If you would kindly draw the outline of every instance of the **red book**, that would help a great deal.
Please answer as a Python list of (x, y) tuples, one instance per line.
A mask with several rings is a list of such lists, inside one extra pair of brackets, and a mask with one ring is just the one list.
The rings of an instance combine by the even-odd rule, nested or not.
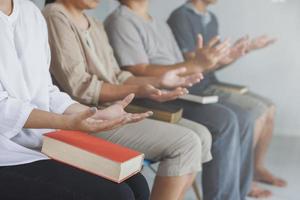
[(43, 140), (42, 152), (53, 159), (105, 178), (118, 183), (122, 182), (140, 171), (142, 166), (144, 155), (141, 153), (104, 140), (86, 133), (74, 131), (57, 131), (55, 132), (45, 134)]

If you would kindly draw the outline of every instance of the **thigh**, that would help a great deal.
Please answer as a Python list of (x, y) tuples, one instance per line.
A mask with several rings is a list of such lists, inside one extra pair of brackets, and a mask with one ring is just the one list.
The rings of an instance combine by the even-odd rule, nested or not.
[(167, 123), (155, 120), (147, 119), (138, 123), (130, 124), (120, 128), (116, 130), (109, 131), (96, 134), (96, 136), (107, 140), (133, 149), (144, 153), (146, 158), (155, 161), (159, 161), (169, 156), (170, 150), (176, 145), (182, 145), (182, 141), (186, 141), (186, 138), (196, 137), (193, 131), (184, 127), (174, 124)]
[(28, 164), (8, 167), (0, 167), (0, 175), (1, 199), (12, 200), (26, 199), (35, 200), (82, 200), (116, 199), (129, 200), (134, 199), (134, 192), (126, 182), (119, 184), (117, 184), (100, 177), (52, 160), (48, 160), (44, 161), (40, 161)]
[(222, 91), (224, 92), (222, 93), (226, 93), (229, 95), (223, 95), (223, 98), (221, 95), (220, 102), (222, 104), (228, 106), (237, 106), (243, 109), (249, 113), (254, 119), (256, 119), (260, 117), (265, 113), (267, 112), (269, 108), (274, 104), (269, 100), (268, 99), (253, 93), (249, 92), (245, 94), (231, 93)]
[(221, 135), (227, 130), (232, 129), (232, 128), (237, 126), (237, 117), (233, 111), (225, 106), (218, 103), (212, 104), (201, 104), (190, 102), (189, 102), (182, 100), (177, 100), (172, 102), (172, 104), (182, 107), (184, 109), (183, 116), (185, 118), (190, 120), (204, 125), (211, 132), (213, 139), (213, 140), (220, 136)]

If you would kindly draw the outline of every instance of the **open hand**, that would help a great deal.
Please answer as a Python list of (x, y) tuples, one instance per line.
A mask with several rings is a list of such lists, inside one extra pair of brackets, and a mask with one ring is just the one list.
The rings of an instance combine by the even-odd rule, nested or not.
[(203, 40), (203, 38), (200, 34), (198, 37), (198, 42), (197, 49), (195, 52), (195, 56), (193, 60), (195, 64), (201, 67), (204, 71), (208, 71), (214, 69), (221, 59), (222, 59), (228, 55), (230, 51), (230, 43), (228, 39), (223, 42), (220, 42), (220, 37), (218, 36), (209, 41), (208, 45), (204, 47)]
[(192, 75), (188, 75), (184, 76), (183, 74), (187, 71), (186, 68), (183, 67), (181, 68), (169, 71), (162, 76), (161, 79), (161, 84), (160, 82), (161, 87), (167, 89), (171, 89), (179, 87), (190, 87), (199, 82), (203, 79), (203, 74), (201, 73), (194, 74)]
[(154, 113), (150, 112), (135, 114), (127, 113), (125, 110), (126, 107), (131, 103), (135, 96), (134, 94), (130, 94), (121, 101), (116, 102), (116, 103), (102, 110), (99, 110), (92, 116), (90, 120), (111, 120), (123, 117), (125, 117), (127, 121), (125, 122), (128, 123), (140, 121), (152, 115)]
[(179, 87), (180, 88), (177, 88), (173, 90), (162, 90), (160, 94), (159, 95), (153, 94), (155, 95), (150, 95), (149, 98), (155, 101), (161, 102), (165, 102), (173, 100), (176, 100), (178, 97), (186, 95), (188, 93), (187, 89)]
[(259, 49), (265, 48), (271, 45), (272, 44), (274, 44), (277, 40), (276, 38), (272, 38), (266, 35), (263, 35), (253, 39), (250, 43), (248, 49), (248, 51), (251, 51)]
[(103, 131), (111, 130), (119, 127), (127, 123), (128, 120), (125, 115), (111, 120), (92, 120), (92, 116), (96, 114), (97, 110), (96, 108), (90, 108), (86, 110), (85, 111), (73, 114), (68, 115), (64, 116), (66, 117), (66, 122), (65, 122), (67, 131), (68, 130), (73, 130), (86, 132), (91, 133), (97, 133)]
[(219, 63), (221, 67), (222, 66), (230, 64), (234, 62), (246, 54), (250, 42), (249, 40), (249, 36), (245, 36), (237, 40), (234, 45), (230, 48), (230, 50), (229, 54), (222, 59), (221, 59)]

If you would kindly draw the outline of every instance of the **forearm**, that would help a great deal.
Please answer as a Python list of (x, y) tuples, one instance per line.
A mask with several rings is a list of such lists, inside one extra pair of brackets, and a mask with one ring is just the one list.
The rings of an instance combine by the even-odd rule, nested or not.
[(161, 79), (160, 77), (148, 76), (142, 76), (138, 77), (130, 77), (127, 81), (126, 79), (126, 83), (125, 81), (124, 84), (129, 85), (142, 85), (149, 84), (157, 88), (160, 88), (161, 86)]
[(172, 65), (157, 65), (147, 64), (132, 66), (127, 67), (126, 69), (132, 73), (137, 76), (155, 76), (155, 77), (163, 75), (171, 70), (179, 69), (180, 68), (185, 67), (187, 71), (182, 75), (187, 75), (191, 74), (200, 73), (202, 72), (201, 68), (199, 67), (191, 61), (187, 61), (185, 62), (179, 63)]
[(34, 109), (30, 114), (24, 126), (24, 128), (37, 129), (65, 129), (65, 130), (69, 129), (67, 119), (67, 115), (63, 115), (49, 112), (36, 109)]
[(124, 98), (128, 95), (132, 93), (138, 95), (139, 87), (138, 85), (117, 85), (104, 83), (101, 90), (100, 96), (99, 98), (101, 103), (111, 102), (116, 101), (118, 101)]
[(89, 109), (89, 107), (79, 103), (76, 103), (71, 105), (65, 110), (66, 111), (62, 114), (66, 115), (73, 114), (85, 111), (85, 110)]

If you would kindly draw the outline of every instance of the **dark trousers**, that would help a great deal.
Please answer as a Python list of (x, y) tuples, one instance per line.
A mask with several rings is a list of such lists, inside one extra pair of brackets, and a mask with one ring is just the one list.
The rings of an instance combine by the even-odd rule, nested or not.
[(149, 189), (145, 178), (139, 173), (121, 184), (117, 184), (100, 177), (52, 160), (46, 160), (44, 161), (38, 161), (33, 163), (15, 166), (0, 167), (0, 199), (7, 200), (77, 200), (149, 200)]
[(210, 130), (213, 139), (212, 152), (213, 160), (203, 165), (203, 183), (202, 181), (203, 188), (204, 200), (244, 200), (251, 186), (253, 175), (253, 151), (252, 147), (253, 141), (253, 134), (254, 122), (252, 117), (248, 112), (237, 106), (228, 104), (214, 104), (202, 105), (181, 100), (169, 102), (185, 109), (184, 110), (183, 116), (188, 119), (202, 124)]

